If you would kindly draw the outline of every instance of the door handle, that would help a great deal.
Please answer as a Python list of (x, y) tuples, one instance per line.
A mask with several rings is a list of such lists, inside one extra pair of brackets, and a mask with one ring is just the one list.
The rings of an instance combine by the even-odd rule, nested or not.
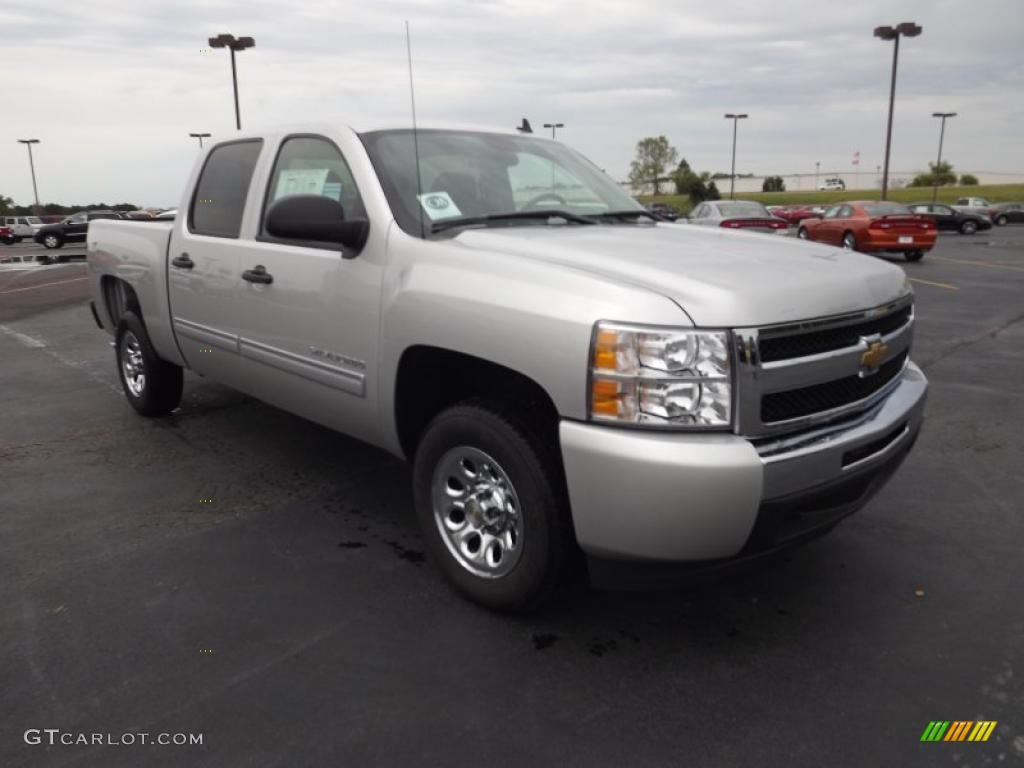
[(262, 284), (269, 284), (273, 282), (273, 276), (268, 273), (263, 265), (257, 265), (251, 269), (245, 270), (242, 274), (242, 278), (248, 282)]
[(195, 265), (188, 253), (182, 253), (181, 255), (172, 259), (171, 262), (173, 266), (184, 269), (192, 269)]

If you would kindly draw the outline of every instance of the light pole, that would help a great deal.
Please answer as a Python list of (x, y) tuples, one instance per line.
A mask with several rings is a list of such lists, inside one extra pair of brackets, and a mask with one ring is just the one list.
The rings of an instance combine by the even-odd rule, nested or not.
[(556, 129), (564, 127), (564, 123), (544, 123), (543, 127), (551, 129), (552, 135), (552, 139), (556, 139)]
[(212, 135), (209, 133), (189, 133), (189, 137), (198, 138), (200, 150), (203, 148), (203, 138), (208, 138)]
[(736, 150), (737, 130), (738, 120), (748, 118), (748, 115), (744, 113), (740, 114), (728, 113), (724, 115), (726, 119), (732, 119), (734, 123), (732, 150), (732, 162), (730, 178), (730, 199), (734, 199), (735, 165)]
[(19, 139), (18, 142), (26, 145), (28, 152), (30, 163), (30, 167), (35, 203), (35, 214), (38, 215), (41, 213), (34, 168), (34, 164), (32, 150), (32, 144), (40, 143), (39, 139)]
[(241, 130), (235, 53), (254, 46), (254, 39), (250, 37), (235, 38), (233, 35), (225, 33), (208, 39), (210, 46), (214, 48), (221, 48), (226, 47), (230, 50), (234, 93), (234, 98), (236, 117), (236, 129)]
[(887, 199), (888, 181), (892, 128), (899, 45), (900, 37), (916, 37), (922, 32), (922, 27), (912, 22), (899, 23), (896, 27), (882, 26), (874, 28), (874, 36), (886, 41), (890, 40), (894, 42), (888, 117), (881, 196), (882, 201)]
[(936, 166), (933, 175), (933, 202), (937, 200), (938, 178), (939, 167), (941, 164), (942, 151), (944, 135), (944, 130), (946, 119), (957, 116), (955, 112), (944, 113), (940, 112), (933, 112), (932, 117), (941, 118), (940, 136)]

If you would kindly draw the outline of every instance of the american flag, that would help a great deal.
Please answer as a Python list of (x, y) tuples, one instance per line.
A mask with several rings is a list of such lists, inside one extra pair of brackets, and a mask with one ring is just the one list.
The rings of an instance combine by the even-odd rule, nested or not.
[(853, 154), (852, 163), (852, 165), (859, 165), (860, 159), (860, 152), (858, 151)]

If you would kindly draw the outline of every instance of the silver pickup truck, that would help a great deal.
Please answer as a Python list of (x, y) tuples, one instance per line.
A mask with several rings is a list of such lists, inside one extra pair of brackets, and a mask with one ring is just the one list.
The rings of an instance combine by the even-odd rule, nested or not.
[(655, 577), (771, 552), (822, 533), (865, 504), (906, 456), (919, 431), (928, 382), (909, 358), (914, 320), (912, 291), (902, 269), (870, 257), (791, 239), (659, 222), (589, 161), (560, 143), (534, 136), (472, 130), (305, 126), (214, 143), (199, 157), (174, 222), (94, 221), (87, 232), (88, 271), (97, 323), (115, 338), (117, 366), (128, 401), (141, 415), (160, 416), (179, 406), (184, 368), (413, 461), (413, 498), (427, 548), (444, 574), (466, 596), (493, 609), (522, 610), (539, 604), (580, 564), (600, 583), (649, 569)]

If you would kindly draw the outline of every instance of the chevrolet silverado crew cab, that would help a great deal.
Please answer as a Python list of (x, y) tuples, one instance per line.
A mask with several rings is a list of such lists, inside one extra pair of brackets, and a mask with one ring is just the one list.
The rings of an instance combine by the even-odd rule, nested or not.
[(128, 402), (143, 416), (160, 416), (178, 407), (186, 369), (411, 460), (415, 508), (430, 555), (458, 591), (492, 609), (522, 610), (542, 602), (575, 567), (586, 564), (592, 582), (617, 580), (647, 565), (654, 577), (769, 552), (824, 532), (866, 503), (909, 452), (921, 425), (927, 381), (909, 358), (914, 321), (913, 294), (901, 268), (825, 245), (714, 228), (690, 228), (657, 220), (595, 166), (561, 143), (534, 136), (477, 130), (305, 126), (295, 129), (243, 135), (207, 147), (196, 163), (173, 222), (93, 220), (87, 236), (88, 272), (96, 321), (114, 337), (117, 367)]

